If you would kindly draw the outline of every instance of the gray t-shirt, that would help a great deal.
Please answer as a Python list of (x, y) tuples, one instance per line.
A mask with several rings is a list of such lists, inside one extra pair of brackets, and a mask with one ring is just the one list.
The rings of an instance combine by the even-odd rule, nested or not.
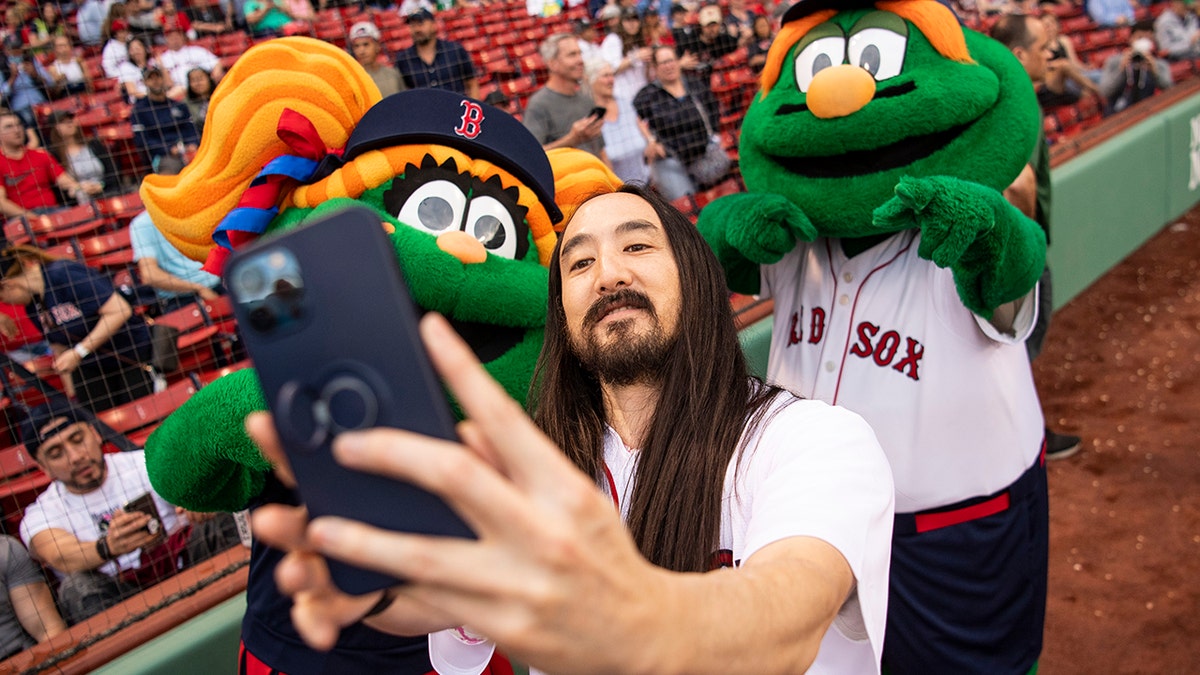
[(28, 553), (20, 542), (11, 536), (0, 535), (0, 580), (3, 586), (4, 592), (0, 594), (0, 659), (34, 645), (35, 641), (25, 632), (14, 611), (10, 597), (10, 590), (45, 580), (41, 572), (31, 559)]
[[(523, 123), (543, 146), (551, 143), (567, 135), (576, 121), (588, 115), (595, 106), (594, 102), (590, 95), (582, 91), (572, 96), (567, 96), (543, 87), (533, 94), (528, 100), (523, 117)], [(603, 135), (578, 147), (599, 157), (604, 148)]]

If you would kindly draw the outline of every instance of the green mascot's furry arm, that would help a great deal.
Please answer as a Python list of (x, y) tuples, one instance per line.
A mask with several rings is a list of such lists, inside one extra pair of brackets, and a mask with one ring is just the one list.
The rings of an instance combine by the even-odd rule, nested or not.
[[(584, 197), (619, 185), (618, 179), (593, 156), (571, 148), (545, 154), (517, 121), (497, 110), (443, 91), (408, 91), (382, 100), (366, 72), (342, 50), (323, 42), (300, 37), (272, 40), (245, 53), (221, 82), (210, 105), (204, 138), (196, 159), (177, 177), (149, 176), (141, 193), (156, 225), (184, 253), (218, 268), (228, 251), (211, 247), (214, 239), (239, 245), (253, 235), (219, 223), (234, 210), (244, 212), (250, 190), (276, 189), (257, 216), (266, 232), (286, 230), (349, 202), (374, 208), (392, 242), (416, 301), (424, 309), (443, 313), (470, 344), (490, 372), (515, 399), (524, 401), (541, 344), (547, 298), (547, 263), (560, 226)], [(243, 432), (244, 416), (267, 407), (253, 371), (248, 369), (220, 378), (202, 389), (162, 424), (146, 443), (147, 466), (155, 489), (172, 503), (202, 511), (234, 511), (245, 507), (262, 489), (270, 466)], [(251, 180), (281, 155), (294, 162), (310, 161), (316, 175), (296, 180)], [(444, 223), (423, 224), (419, 204), (437, 198), (452, 206), (461, 223), (453, 232), (443, 232)]]
[[(921, 231), (920, 256), (952, 271), (961, 300), (971, 310), (989, 319), (998, 306), (1022, 298), (1034, 287), (1044, 268), (1046, 241), (1040, 226), (1005, 201), (1002, 191), (1016, 178), (1032, 154), (1041, 117), (1024, 69), (1001, 44), (973, 32), (949, 25), (919, 1), (876, 2), (877, 10), (821, 11), (785, 26), (775, 43), (794, 41), (793, 47), (769, 60), (763, 76), (763, 92), (747, 111), (741, 136), (740, 164), (749, 192), (717, 199), (701, 212), (698, 225), (726, 269), (731, 289), (745, 294), (759, 291), (758, 266), (776, 263), (800, 241), (811, 241), (819, 236), (839, 238), (848, 254), (867, 248), (884, 236), (912, 228)], [(893, 34), (897, 54), (887, 54), (887, 43), (860, 68), (839, 75), (839, 81), (810, 91), (822, 38), (866, 31)]]

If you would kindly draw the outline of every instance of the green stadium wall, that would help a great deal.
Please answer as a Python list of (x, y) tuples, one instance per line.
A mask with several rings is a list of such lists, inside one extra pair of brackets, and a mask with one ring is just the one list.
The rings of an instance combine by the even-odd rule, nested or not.
[[(1056, 167), (1053, 172), (1052, 241), (1049, 256), (1054, 275), (1055, 306), (1060, 308), (1153, 235), (1200, 201), (1200, 93), (1124, 130), (1098, 146)], [(246, 601), (243, 593), (95, 671), (102, 675), (148, 675), (167, 672), (177, 675), (234, 672), (240, 622)], [(752, 369), (759, 375), (765, 373), (771, 328), (770, 316), (745, 329), (740, 337)]]

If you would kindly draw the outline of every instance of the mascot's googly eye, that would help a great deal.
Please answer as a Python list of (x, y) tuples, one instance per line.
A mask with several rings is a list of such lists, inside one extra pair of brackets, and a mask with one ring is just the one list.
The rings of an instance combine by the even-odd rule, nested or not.
[(466, 220), (465, 231), (484, 245), (488, 252), (508, 258), (515, 258), (517, 247), (517, 234), (510, 211), (498, 200), (489, 196), (480, 196), (471, 200)]
[(795, 75), (798, 88), (802, 92), (807, 92), (810, 84), (817, 72), (833, 65), (840, 65), (844, 62), (846, 50), (846, 40), (842, 37), (825, 37), (813, 41), (795, 56)]
[(397, 216), (398, 220), (415, 228), (436, 234), (460, 229), (466, 209), (467, 198), (461, 189), (452, 182), (444, 180), (435, 180), (421, 186), (406, 199)]
[(907, 42), (906, 37), (884, 28), (868, 28), (855, 33), (849, 38), (848, 47), (849, 63), (865, 68), (878, 82), (899, 75), (903, 66)]

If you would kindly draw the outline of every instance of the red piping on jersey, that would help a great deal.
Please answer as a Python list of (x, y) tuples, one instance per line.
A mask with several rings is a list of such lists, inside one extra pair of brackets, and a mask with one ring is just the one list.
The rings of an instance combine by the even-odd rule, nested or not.
[(612, 473), (605, 462), (603, 466), (608, 485), (612, 499), (619, 513), (620, 511), (619, 501), (614, 479)]
[[(834, 395), (831, 404), (837, 405), (840, 386), (850, 342), (854, 330), (853, 321), (860, 296), (869, 279), (877, 272), (893, 263), (896, 259), (909, 250), (915, 241), (915, 236), (890, 259), (882, 263), (867, 273), (860, 284), (851, 308), (851, 319), (848, 323), (848, 333), (839, 367), (837, 382)], [(837, 270), (833, 270), (833, 264), (831, 248), (827, 239), (827, 253), (829, 257), (830, 269), (834, 271), (835, 289), (837, 282)], [(836, 296), (833, 303), (836, 304)]]

